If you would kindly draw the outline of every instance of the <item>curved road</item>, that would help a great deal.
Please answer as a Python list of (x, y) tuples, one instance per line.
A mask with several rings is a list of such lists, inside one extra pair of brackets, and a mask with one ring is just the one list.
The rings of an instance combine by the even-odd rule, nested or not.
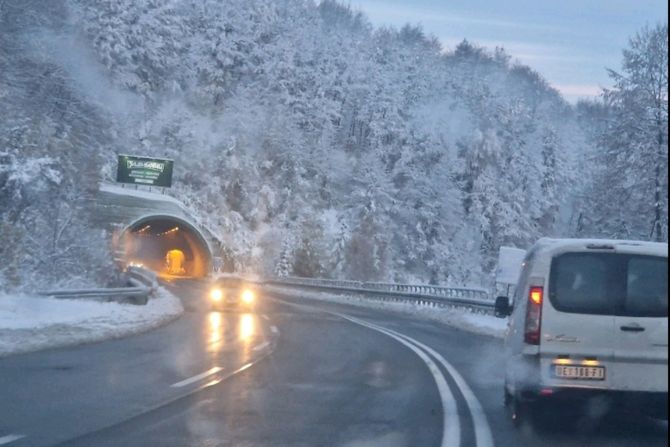
[(667, 445), (667, 423), (616, 413), (598, 424), (569, 422), (569, 415), (558, 413), (548, 426), (514, 428), (501, 402), (501, 341), (385, 312), (306, 300), (290, 296), (262, 296), (254, 313), (210, 312), (204, 300), (205, 284), (193, 281), (182, 281), (169, 286), (183, 301), (188, 312), (180, 319), (151, 333), (105, 342), (0, 359), (0, 445), (21, 446), (131, 446), (150, 445), (173, 446), (409, 446), (639, 446)]

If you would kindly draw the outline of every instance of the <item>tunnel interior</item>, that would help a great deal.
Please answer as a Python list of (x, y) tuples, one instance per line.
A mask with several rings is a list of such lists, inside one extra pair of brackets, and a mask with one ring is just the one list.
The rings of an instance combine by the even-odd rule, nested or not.
[(172, 277), (197, 278), (206, 276), (210, 271), (212, 256), (209, 248), (204, 238), (193, 226), (182, 220), (168, 216), (153, 216), (138, 220), (129, 226), (122, 234), (121, 241), (124, 260), (127, 265), (134, 264), (143, 266), (154, 271), (164, 277)]

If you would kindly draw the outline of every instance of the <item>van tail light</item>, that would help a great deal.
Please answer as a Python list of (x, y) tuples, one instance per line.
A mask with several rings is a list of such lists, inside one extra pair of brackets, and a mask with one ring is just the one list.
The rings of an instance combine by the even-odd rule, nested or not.
[(541, 317), (543, 297), (543, 288), (541, 287), (531, 286), (529, 292), (526, 314), (524, 333), (524, 339), (525, 343), (533, 345), (539, 345), (540, 340), (541, 322)]

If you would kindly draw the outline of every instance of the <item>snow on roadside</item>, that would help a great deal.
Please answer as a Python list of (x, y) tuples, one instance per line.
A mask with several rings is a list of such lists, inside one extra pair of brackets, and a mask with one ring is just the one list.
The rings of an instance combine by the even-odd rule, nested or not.
[(117, 338), (150, 330), (171, 321), (181, 315), (184, 311), (180, 299), (160, 287), (155, 296), (145, 305), (134, 305), (117, 303), (29, 296), (0, 295), (0, 357), (8, 355)]
[(124, 187), (114, 184), (103, 183), (99, 186), (100, 191), (120, 195), (131, 196), (142, 199), (146, 199), (156, 201), (161, 201), (170, 202), (182, 208), (185, 208), (184, 204), (177, 199), (171, 196), (156, 192), (137, 189), (133, 189), (130, 187)]
[(395, 312), (445, 324), (460, 329), (495, 337), (502, 338), (507, 326), (507, 320), (498, 318), (491, 315), (476, 314), (461, 308), (441, 308), (425, 306), (413, 303), (383, 301), (349, 294), (335, 294), (323, 292), (306, 291), (288, 287), (266, 286), (266, 290), (284, 294), (288, 293), (305, 298), (352, 305)]

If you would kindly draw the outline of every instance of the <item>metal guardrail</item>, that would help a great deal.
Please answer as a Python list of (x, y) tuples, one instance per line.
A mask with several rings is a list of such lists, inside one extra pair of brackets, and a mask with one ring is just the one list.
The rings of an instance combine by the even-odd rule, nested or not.
[(494, 303), (486, 289), (478, 288), (447, 287), (424, 285), (385, 283), (375, 283), (341, 280), (334, 280), (311, 278), (284, 277), (266, 280), (262, 283), (269, 285), (285, 286), (343, 293), (353, 293), (384, 301), (405, 302), (411, 302), (421, 305), (433, 307), (462, 307), (478, 313), (492, 314), (494, 309)]
[(155, 273), (138, 267), (131, 266), (126, 269), (127, 280), (132, 286), (128, 287), (89, 289), (76, 289), (44, 291), (39, 291), (38, 294), (44, 296), (50, 296), (61, 299), (85, 299), (108, 302), (113, 301), (141, 305), (147, 304), (150, 294), (151, 296), (158, 286), (157, 278)]
[(128, 266), (126, 269), (126, 273), (129, 277), (129, 281), (134, 285), (147, 287), (154, 291), (158, 286), (158, 277), (156, 273), (147, 269), (141, 267), (133, 266)]

